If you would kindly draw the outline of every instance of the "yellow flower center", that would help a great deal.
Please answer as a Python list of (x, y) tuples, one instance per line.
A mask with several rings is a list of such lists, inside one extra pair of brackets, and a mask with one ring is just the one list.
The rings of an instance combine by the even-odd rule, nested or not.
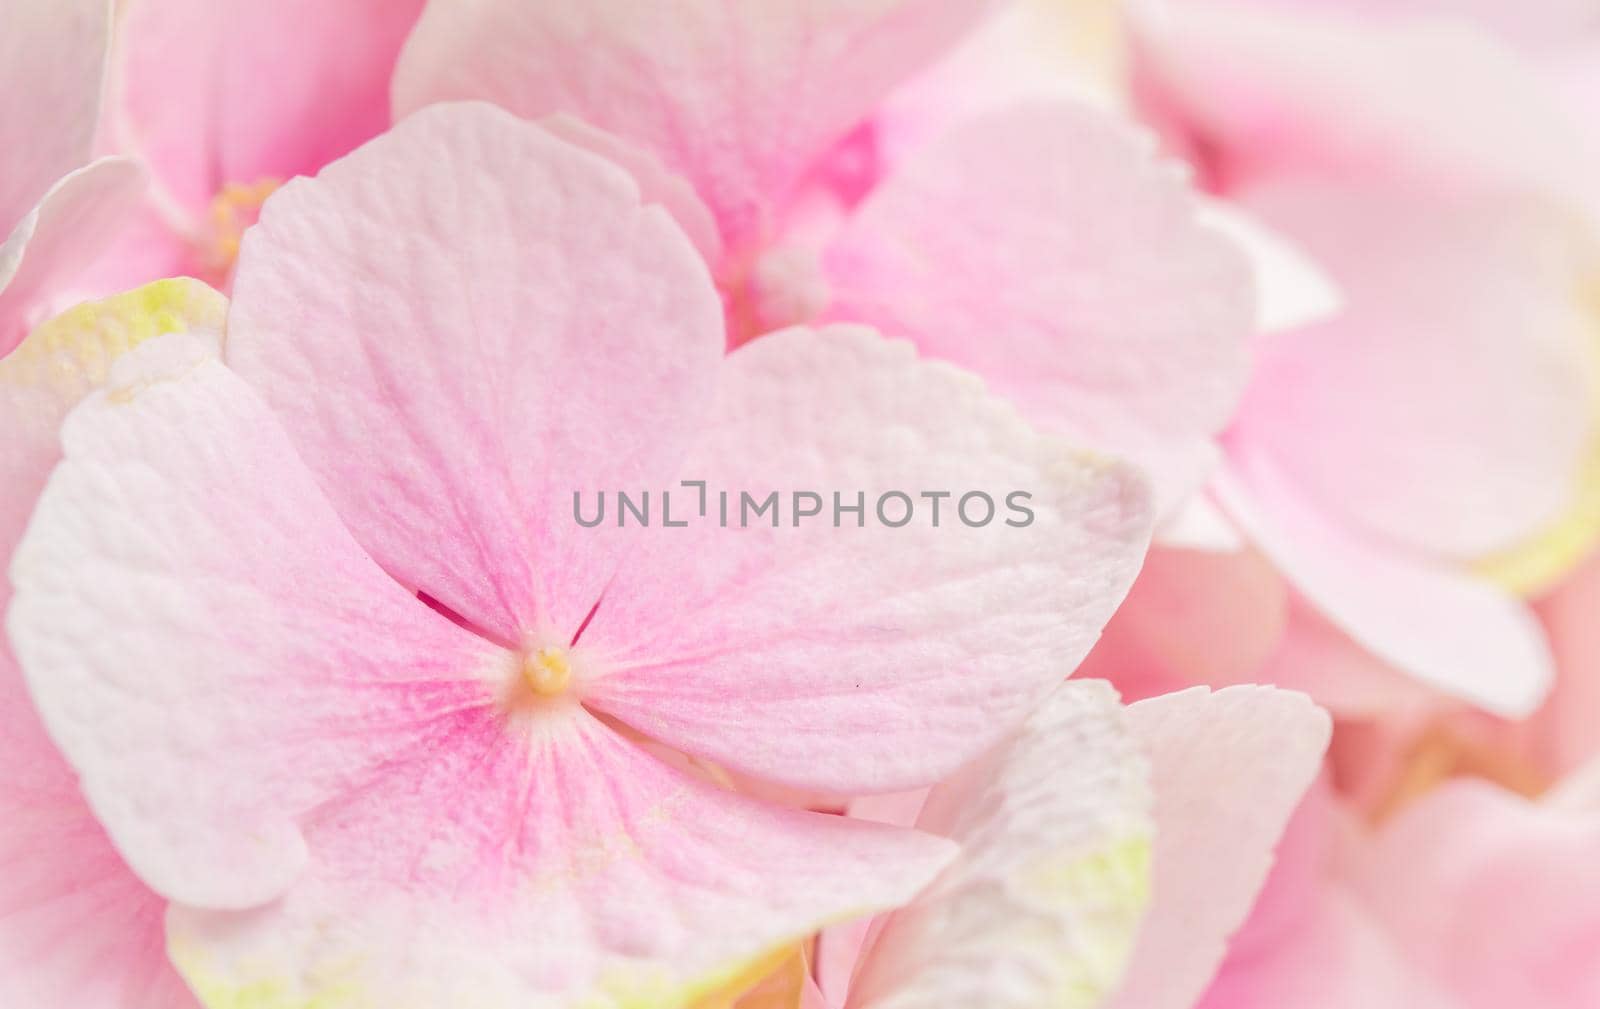
[(554, 646), (542, 648), (528, 655), (523, 664), (522, 672), (524, 679), (536, 696), (551, 698), (564, 694), (569, 688), (572, 678), (571, 662), (565, 649)]
[(226, 282), (237, 260), (244, 231), (256, 222), (265, 201), (281, 184), (281, 179), (265, 178), (249, 184), (225, 183), (211, 202), (199, 244), (198, 263), (207, 279), (219, 284)]

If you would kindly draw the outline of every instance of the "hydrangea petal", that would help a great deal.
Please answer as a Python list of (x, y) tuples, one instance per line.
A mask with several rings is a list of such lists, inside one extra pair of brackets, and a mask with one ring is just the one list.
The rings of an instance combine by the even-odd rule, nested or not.
[(485, 98), (528, 118), (568, 112), (659, 154), (669, 167), (689, 179), (716, 216), (731, 249), (741, 249), (760, 234), (813, 162), (871, 111), (884, 94), (953, 44), (987, 9), (989, 0), (770, 0), (756, 5), (703, 0), (653, 8), (625, 0), (568, 0), (536, 5), (507, 0), (433, 0), (404, 49), (394, 82), (395, 113), (402, 115), (436, 100)]
[(1559, 671), (1546, 705), (1535, 715), (1533, 737), (1541, 763), (1562, 772), (1571, 771), (1596, 757), (1592, 727), (1592, 712), (1600, 710), (1600, 622), (1594, 618), (1600, 611), (1600, 551), (1596, 552), (1556, 590), (1538, 603), (1538, 611), (1550, 641)]
[(198, 1005), (167, 960), (164, 921), (166, 902), (138, 880), (117, 853), (82, 797), (75, 775), (45, 734), (7, 646), (0, 642), (0, 764), (6, 771), (0, 778), (0, 1004), (37, 1009), (197, 1009)]
[(709, 265), (718, 263), (722, 252), (721, 239), (710, 211), (686, 179), (670, 170), (653, 152), (600, 129), (569, 114), (560, 113), (538, 120), (541, 126), (570, 143), (605, 157), (628, 171), (639, 187), (641, 199), (664, 207), (694, 244)]
[(1329, 621), (1383, 661), (1439, 689), (1511, 718), (1527, 714), (1537, 706), (1554, 676), (1553, 661), (1542, 631), (1528, 606), (1494, 584), (1446, 566), (1381, 549), (1343, 530), (1323, 515), (1268, 460), (1239, 455), (1213, 485), (1235, 519), (1292, 583)]
[(250, 912), (207, 912), (176, 908), (171, 919), (174, 953), (180, 968), (210, 1006), (330, 1007), (525, 1009), (684, 1007), (785, 954), (793, 943), (828, 920), (903, 903), (947, 862), (954, 850), (943, 841), (905, 831), (756, 803), (673, 771), (579, 710), (571, 720), (529, 739), (510, 736), (490, 718), (414, 774), (397, 774), (313, 819), (306, 830), (317, 859), (282, 902)]
[[(584, 689), (586, 701), (653, 738), (742, 772), (793, 786), (849, 793), (906, 789), (931, 784), (998, 741), (1081, 659), (1128, 588), (1149, 538), (1148, 492), (1136, 472), (1037, 434), (976, 379), (942, 363), (918, 361), (912, 348), (856, 327), (774, 333), (731, 354), (708, 429), (683, 469), (684, 479), (707, 482), (706, 516), (683, 528), (633, 528), (634, 548), (581, 637), (597, 672)], [(680, 520), (695, 513), (697, 492), (680, 488), (671, 501)], [(815, 493), (818, 517), (797, 520), (796, 490)], [(1017, 492), (1030, 494), (1031, 522), (1006, 503)], [(778, 511), (757, 516), (744, 505), (771, 496)], [(720, 492), (729, 494), (728, 528), (721, 527)], [(948, 492), (936, 517), (926, 493)], [(834, 509), (837, 503), (864, 505), (860, 517)]]
[(1600, 845), (1600, 815), (1543, 806), (1483, 782), (1461, 781), (1445, 784), (1405, 810), (1379, 832), (1372, 845), (1353, 856), (1352, 886), (1410, 961), (1459, 993), (1463, 1009), (1487, 1009), (1508, 1005), (1537, 1005), (1554, 1009), (1580, 1009), (1600, 1001), (1600, 880), (1592, 870), (1594, 853)]
[(64, 290), (112, 241), (116, 229), (134, 214), (145, 183), (144, 171), (135, 163), (122, 157), (104, 157), (63, 176), (0, 245), (0, 356), (22, 341), (31, 323), (65, 305), (51, 304), (64, 298)]
[(202, 213), (225, 183), (250, 184), (308, 174), (389, 126), (388, 83), (401, 45), (424, 4), (421, 0), (139, 0), (128, 4), (119, 21), (117, 75), (113, 88), (112, 120), (120, 142), (149, 161), (166, 198), (191, 215)]
[(1287, 585), (1269, 561), (1255, 550), (1223, 553), (1157, 547), (1150, 552), (1136, 582), (1080, 673), (1110, 679), (1125, 696), (1144, 697), (1197, 683), (1220, 685), (1259, 681), (1262, 665), (1279, 645), (1285, 631), (1289, 604)]
[(386, 577), (347, 534), (261, 401), (194, 336), (170, 335), (151, 341), (115, 363), (108, 388), (91, 396), (68, 417), (61, 433), (64, 452), (12, 563), (11, 638), (47, 727), (79, 772), (88, 801), (138, 875), (167, 897), (207, 906), (244, 907), (279, 896), (303, 868), (308, 854), (295, 819), (398, 754), (429, 745), (443, 732), (442, 717), (467, 703), (489, 703), (491, 688), (474, 674), (504, 659), (496, 650), (433, 612)]
[(1214, 0), (1154, 1), (1129, 4), (1138, 55), (1137, 80), (1156, 117), (1180, 122), (1179, 133), (1193, 142), (1205, 169), (1224, 190), (1271, 176), (1408, 179), (1426, 191), (1467, 190), (1485, 185), (1541, 194), (1563, 202), (1593, 206), (1593, 166), (1579, 156), (1574, 140), (1582, 125), (1562, 113), (1546, 85), (1511, 48), (1460, 19), (1383, 17), (1330, 7)]
[(1283, 182), (1253, 187), (1242, 197), (1260, 216), (1304, 244), (1347, 293), (1345, 309), (1334, 319), (1268, 340), (1230, 436), (1234, 447), (1268, 456), (1330, 515), (1375, 540), (1431, 556), (1470, 560), (1519, 545), (1581, 504), (1584, 480), (1600, 462), (1600, 325), (1592, 293), (1600, 271), (1600, 254), (1571, 219), (1525, 201), (1485, 197), (1463, 200), (1396, 187)]
[(1289, 330), (1323, 320), (1335, 314), (1343, 306), (1344, 296), (1332, 279), (1292, 240), (1263, 224), (1238, 205), (1219, 200), (1208, 200), (1202, 204), (1202, 218), (1209, 225), (1233, 240), (1249, 261), (1256, 279), (1257, 301), (1256, 329), (1259, 334), (1270, 334)]
[(11, 0), (0, 7), (0, 151), (6, 151), (4, 168), (0, 170), (0, 235), (10, 233), (60, 179), (89, 161), (99, 115), (102, 84), (112, 17), (111, 0)]
[(1200, 687), (1139, 702), (1129, 707), (1130, 722), (1151, 756), (1157, 834), (1153, 902), (1142, 928), (1124, 986), (1106, 1006), (1121, 1009), (1186, 1009), (1199, 997), (1222, 961), (1228, 937), (1246, 918), (1272, 864), (1272, 853), (1293, 811), (1317, 774), (1332, 729), (1328, 716), (1301, 694), (1243, 685), (1212, 692)]
[(1032, 103), (982, 116), (956, 129), (902, 166), (870, 194), (825, 254), (825, 266), (835, 296), (828, 318), (871, 323), (887, 334), (912, 339), (923, 352), (975, 370), (1040, 426), (1128, 456), (1150, 472), (1162, 516), (1202, 483), (1216, 457), (1210, 441), (1230, 416), (1247, 377), (1247, 347), (1254, 323), (1251, 275), (1244, 258), (1225, 237), (1196, 223), (1197, 203), (1172, 165), (1163, 164), (1128, 126), (1092, 108), (1058, 101)]
[(1395, 945), (1392, 938), (1343, 886), (1333, 886), (1297, 933), (1282, 937), (1270, 955), (1226, 968), (1195, 1009), (1352, 1009), (1468, 1009), (1456, 997), (1416, 968)]
[[(198, 1005), (168, 962), (165, 946), (165, 901), (137, 880), (89, 809), (72, 770), (49, 739), (4, 636), (0, 635), (0, 804), (0, 1004), (46, 1009), (187, 1009)], [(163, 332), (188, 331), (219, 334), (226, 301), (197, 281), (167, 281), (97, 303), (82, 305), (34, 330), (23, 344), (0, 362), (0, 488), (0, 558), (9, 559), (52, 466), (60, 457), (58, 429), (66, 410), (108, 377), (110, 362), (130, 347)], [(0, 576), (0, 612), (11, 599), (10, 579)]]
[(932, 790), (917, 826), (960, 842), (963, 854), (914, 904), (889, 916), (851, 990), (848, 1006), (876, 1009), (936, 1009), (952, 1005), (1021, 1009), (1092, 1007), (1120, 981), (1148, 896), (1152, 824), (1149, 769), (1112, 688), (1101, 682), (1070, 682), (1058, 688), (1010, 742)]
[[(59, 436), (61, 422), (73, 406), (108, 380), (113, 363), (129, 350), (158, 335), (186, 332), (205, 335), (219, 346), (227, 300), (199, 281), (176, 279), (156, 283), (99, 301), (82, 304), (39, 326), (14, 351), (0, 359), (0, 429), (7, 433), (0, 447), (0, 543), (0, 558), (9, 560), (51, 470), (61, 455)], [(10, 594), (10, 581), (0, 577), (0, 612)]]
[(703, 262), (661, 208), (641, 206), (634, 182), (614, 165), (486, 104), (428, 108), (312, 179), (292, 181), (268, 202), (259, 224), (247, 234), (235, 284), (227, 359), (271, 404), (357, 539), (386, 570), (500, 641), (519, 645), (532, 634), (570, 641), (610, 578), (621, 543), (601, 530), (581, 530), (571, 519), (571, 497), (577, 490), (659, 485), (669, 478), (710, 394), (723, 344), (720, 306)]

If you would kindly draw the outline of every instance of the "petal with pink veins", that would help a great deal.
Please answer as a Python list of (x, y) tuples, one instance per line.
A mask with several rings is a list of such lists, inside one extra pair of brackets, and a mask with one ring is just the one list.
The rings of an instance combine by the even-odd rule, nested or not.
[(108, 390), (90, 397), (65, 423), (65, 453), (15, 561), (10, 631), (47, 725), (80, 774), (92, 805), (143, 878), (180, 904), (168, 921), (178, 966), (207, 1004), (525, 1007), (684, 1005), (827, 922), (904, 903), (950, 858), (948, 843), (914, 833), (761, 805), (670, 771), (567, 699), (526, 697), (514, 657), (440, 616), (388, 578), (351, 538), (255, 392), (185, 337), (164, 336), (116, 364)]
[[(858, 793), (907, 789), (931, 784), (1002, 738), (1080, 661), (1128, 588), (1149, 538), (1149, 495), (1137, 473), (1038, 434), (976, 379), (944, 363), (918, 361), (911, 347), (858, 327), (779, 332), (748, 344), (729, 356), (708, 428), (681, 471), (686, 480), (706, 481), (707, 516), (685, 528), (636, 530), (634, 550), (607, 589), (581, 639), (598, 672), (584, 690), (587, 702), (656, 739), (754, 776), (800, 787)], [(678, 515), (695, 514), (698, 492), (681, 490), (671, 499)], [(778, 511), (757, 517), (744, 506), (772, 495)], [(1007, 506), (1017, 493), (1029, 494), (1030, 521)], [(728, 494), (728, 528), (721, 527), (720, 491)], [(861, 518), (836, 508), (860, 502)]]
[(953, 853), (941, 841), (890, 828), (753, 803), (672, 771), (581, 712), (532, 739), (512, 739), (490, 718), (460, 728), (445, 753), (428, 755), (426, 768), (400, 768), (306, 825), (316, 861), (282, 900), (269, 908), (238, 912), (174, 909), (171, 920), (173, 955), (202, 998), (218, 1006), (245, 992), (271, 990), (283, 1005), (380, 1005), (390, 1009), (472, 1006), (487, 1009), (690, 1005), (831, 918), (866, 913), (906, 901)]
[[(139, 875), (170, 898), (213, 907), (247, 907), (279, 896), (305, 867), (308, 853), (295, 820), (389, 760), (438, 742), (454, 709), (492, 701), (487, 674), (511, 657), (431, 612), (377, 569), (341, 525), (259, 400), (191, 337), (169, 335), (115, 362), (108, 390), (91, 395), (61, 429), (65, 460), (55, 470), (11, 566), (16, 595), (8, 617), (13, 643), (52, 735), (78, 767), (89, 801)], [(197, 762), (216, 773), (196, 776)]]
[(701, 258), (661, 208), (642, 206), (635, 183), (614, 165), (484, 103), (426, 109), (313, 179), (292, 182), (275, 195), (245, 240), (229, 324), (228, 364), (263, 393), (358, 540), (387, 571), (504, 643), (521, 646), (531, 634), (569, 642), (612, 576), (623, 540), (603, 529), (579, 529), (572, 514), (574, 493), (661, 486), (671, 479), (712, 392), (723, 345), (720, 306)]

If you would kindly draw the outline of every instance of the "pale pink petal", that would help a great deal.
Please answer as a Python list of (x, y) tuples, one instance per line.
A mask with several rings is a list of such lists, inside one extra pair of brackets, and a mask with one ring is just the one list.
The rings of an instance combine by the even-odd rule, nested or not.
[(1496, 585), (1451, 566), (1412, 558), (1376, 547), (1341, 528), (1318, 511), (1267, 459), (1240, 457), (1213, 485), (1234, 517), (1291, 582), (1332, 624), (1382, 660), (1433, 687), (1509, 717), (1525, 715), (1538, 705), (1553, 676), (1553, 664), (1544, 635), (1528, 606)]
[(1014, 0), (1003, 4), (949, 54), (893, 92), (871, 118), (879, 157), (890, 167), (965, 120), (1021, 103), (1046, 98), (1063, 98), (1111, 109), (1120, 105), (1124, 59), (1120, 10), (1107, 3), (1064, 3), (1057, 0)]
[[(75, 774), (47, 737), (4, 636), (0, 635), (0, 804), (0, 1004), (41, 1009), (189, 1009), (197, 1004), (167, 962), (164, 926), (165, 901), (141, 884), (115, 851), (80, 792)], [(78, 308), (38, 328), (0, 365), (0, 559), (8, 562), (52, 466), (60, 459), (59, 424), (71, 406), (106, 379), (111, 361), (127, 348), (166, 329), (219, 334), (226, 302), (202, 284), (178, 281)], [(0, 574), (0, 613), (11, 600), (10, 579)]]
[(607, 158), (626, 170), (639, 187), (641, 200), (648, 203), (657, 203), (664, 207), (694, 244), (709, 265), (720, 261), (722, 246), (715, 219), (688, 181), (668, 168), (653, 152), (600, 129), (570, 114), (559, 113), (539, 120), (540, 125), (569, 143)]
[(1231, 554), (1244, 550), (1246, 544), (1240, 532), (1222, 509), (1204, 493), (1197, 493), (1184, 501), (1156, 530), (1156, 542), (1163, 547), (1212, 553)]
[(247, 184), (311, 173), (389, 126), (388, 84), (400, 46), (421, 10), (423, 0), (132, 0), (120, 18), (112, 110), (119, 141), (150, 161), (164, 194), (191, 215), (202, 212), (225, 182)]
[(527, 118), (569, 112), (660, 155), (668, 167), (688, 178), (711, 209), (733, 251), (758, 242), (811, 164), (867, 115), (891, 88), (934, 59), (977, 22), (989, 0), (772, 0), (754, 5), (701, 0), (667, 6), (642, 6), (630, 0), (561, 0), (537, 5), (508, 0), (433, 0), (404, 49), (393, 86), (398, 116), (437, 100), (487, 98)]
[(1232, 240), (1248, 260), (1254, 273), (1257, 296), (1256, 331), (1261, 335), (1283, 332), (1326, 319), (1336, 314), (1344, 302), (1344, 295), (1333, 280), (1298, 243), (1262, 223), (1241, 206), (1218, 199), (1203, 202), (1202, 220)]
[(1197, 204), (1173, 166), (1159, 162), (1133, 129), (1099, 111), (1065, 102), (1044, 102), (987, 115), (960, 127), (901, 168), (870, 195), (826, 254), (826, 270), (835, 295), (828, 318), (863, 321), (976, 372), (1042, 427), (1133, 458), (1151, 474), (1162, 515), (1203, 482), (1215, 458), (1211, 440), (1229, 418), (1247, 377), (1247, 345), (1253, 325), (1251, 279), (1244, 259), (1225, 238), (1196, 223)]
[(93, 395), (68, 417), (61, 435), (66, 458), (56, 469), (11, 567), (15, 593), (8, 620), (12, 641), (49, 731), (80, 772), (89, 802), (135, 870), (165, 896), (212, 906), (248, 906), (280, 895), (306, 864), (307, 850), (295, 820), (376, 766), (434, 742), (447, 731), (452, 710), (493, 699), (490, 685), (474, 675), (510, 658), (437, 615), (386, 577), (347, 534), (261, 401), (193, 335), (156, 339), (116, 362), (108, 389)]
[(1552, 808), (1590, 813), (1600, 812), (1600, 759), (1592, 759), (1573, 770), (1558, 782), (1540, 801)]
[[(918, 361), (910, 346), (856, 327), (777, 333), (748, 344), (730, 356), (710, 427), (683, 470), (684, 479), (706, 481), (706, 515), (685, 528), (633, 529), (635, 549), (608, 589), (581, 641), (597, 673), (584, 688), (586, 701), (654, 738), (750, 774), (793, 785), (849, 792), (892, 791), (931, 784), (999, 740), (1081, 659), (1127, 589), (1148, 541), (1148, 493), (1134, 472), (1037, 434), (975, 379), (945, 364)], [(698, 510), (697, 490), (679, 487), (669, 504), (680, 522)], [(772, 494), (777, 512), (747, 513), (742, 494), (758, 505)], [(722, 528), (720, 493), (728, 494), (728, 528)], [(862, 517), (834, 510), (863, 502)], [(815, 504), (817, 517), (794, 519)]]
[(1230, 940), (1227, 957), (1199, 1005), (1200, 1009), (1461, 1009), (1407, 962), (1403, 953), (1336, 876), (1335, 857), (1342, 843), (1359, 843), (1358, 827), (1337, 803), (1327, 774), (1312, 784), (1289, 823), (1277, 848), (1276, 861), (1247, 921)]
[(1271, 956), (1312, 921), (1331, 888), (1332, 862), (1340, 839), (1356, 827), (1339, 801), (1333, 785), (1334, 773), (1327, 771), (1318, 775), (1296, 805), (1276, 845), (1271, 870), (1252, 904), (1249, 916), (1229, 939), (1227, 959), (1221, 973), (1237, 962)]
[(1557, 105), (1544, 81), (1511, 48), (1462, 20), (1372, 17), (1357, 11), (1315, 10), (1216, 0), (1131, 3), (1140, 88), (1157, 118), (1167, 120), (1196, 150), (1201, 169), (1224, 191), (1268, 176), (1409, 179), (1428, 191), (1460, 191), (1487, 184), (1536, 192), (1579, 205), (1593, 201), (1593, 165), (1578, 157), (1577, 126)]
[(62, 177), (24, 217), (0, 246), (0, 356), (11, 350), (32, 326), (65, 306), (64, 297), (79, 275), (111, 243), (118, 228), (134, 214), (146, 180), (142, 169), (134, 162), (118, 157), (101, 158)]
[(1535, 717), (1535, 739), (1548, 765), (1563, 773), (1600, 756), (1600, 742), (1594, 734), (1594, 712), (1600, 711), (1600, 618), (1600, 552), (1595, 553), (1556, 590), (1536, 606), (1548, 634), (1557, 665), (1557, 675), (1552, 692), (1543, 709)]
[(1523, 200), (1451, 199), (1409, 189), (1339, 184), (1283, 183), (1252, 187), (1242, 198), (1267, 221), (1297, 239), (1331, 273), (1347, 297), (1337, 318), (1268, 340), (1230, 436), (1231, 445), (1268, 456), (1325, 511), (1371, 537), (1411, 550), (1467, 560), (1514, 548), (1576, 506), (1585, 469), (1600, 451), (1600, 392), (1592, 311), (1580, 292), (1598, 262), (1573, 220)]
[[(824, 930), (818, 935), (815, 944), (813, 971), (820, 991), (832, 1005), (845, 1005), (856, 970), (863, 965), (863, 953), (876, 939), (888, 919), (886, 915), (839, 924)], [(848, 803), (847, 813), (851, 818), (903, 827), (915, 826), (932, 789), (923, 788), (907, 791), (857, 797)]]
[(1257, 680), (1306, 693), (1343, 718), (1395, 717), (1410, 712), (1437, 708), (1442, 700), (1432, 689), (1375, 655), (1319, 611), (1315, 605), (1297, 593), (1290, 593), (1285, 623), (1276, 648), (1261, 663), (1255, 673)]
[(1543, 807), (1482, 782), (1462, 781), (1445, 785), (1403, 811), (1355, 860), (1352, 885), (1411, 961), (1456, 991), (1466, 1009), (1497, 1009), (1512, 1005), (1583, 1009), (1600, 1003), (1600, 876), (1593, 871), (1596, 850), (1600, 850), (1600, 814)]
[(0, 235), (10, 234), (29, 212), (61, 178), (89, 161), (99, 115), (102, 83), (111, 22), (111, 0), (9, 0), (0, 6), (0, 151), (5, 152), (0, 168)]
[(202, 269), (193, 242), (174, 229), (169, 218), (150, 200), (147, 186), (146, 197), (133, 213), (121, 221), (99, 257), (79, 270), (65, 287), (68, 293), (64, 296), (73, 302), (128, 290), (163, 278), (188, 277), (204, 271), (220, 282), (226, 278)]
[(398, 1009), (469, 1006), (479, 1009), (563, 1009), (570, 1006), (681, 1006), (723, 986), (758, 959), (805, 936), (824, 921), (905, 903), (954, 853), (945, 841), (891, 828), (759, 804), (671, 771), (579, 710), (569, 720), (541, 727), (524, 739), (490, 715), (459, 726), (451, 745), (311, 818), (305, 830), (317, 860), (280, 903), (240, 913), (175, 910), (171, 922), (175, 958), (201, 994), (219, 1006), (267, 986), (291, 1005), (349, 1002)]
[(1468, 1009), (1468, 1005), (1417, 969), (1380, 924), (1341, 886), (1334, 885), (1315, 910), (1311, 919), (1292, 935), (1285, 935), (1270, 953), (1248, 961), (1230, 962), (1195, 1009)]
[(1184, 686), (1200, 683), (1216, 686), (1257, 681), (1263, 662), (1277, 649), (1286, 628), (1289, 594), (1281, 574), (1255, 549), (1226, 554), (1158, 547), (1150, 552), (1136, 582), (1085, 665), (1085, 672), (1112, 680), (1127, 695), (1148, 696), (1150, 692), (1134, 685), (1143, 673), (1162, 672)]
[(1528, 0), (1511, 6), (1498, 0), (1251, 0), (1256, 3), (1314, 9), (1320, 7), (1357, 14), (1364, 18), (1429, 17), (1457, 21), (1468, 19), (1507, 37), (1529, 44), (1565, 42), (1597, 30), (1593, 0)]
[(0, 1004), (31, 1009), (199, 1009), (197, 1003), (167, 961), (164, 921), (166, 902), (138, 881), (119, 856), (80, 793), (75, 775), (45, 734), (7, 646), (0, 640), (0, 795)]
[(830, 1005), (841, 1007), (845, 1006), (856, 970), (863, 965), (862, 954), (885, 919), (880, 918), (860, 919), (831, 927), (820, 933), (816, 939), (814, 969), (818, 990)]
[(1138, 702), (1129, 708), (1132, 725), (1150, 752), (1155, 796), (1156, 836), (1154, 893), (1123, 988), (1106, 1004), (1115, 1009), (1187, 1009), (1202, 992), (1223, 960), (1228, 938), (1245, 920), (1272, 863), (1272, 853), (1296, 805), (1318, 772), (1331, 729), (1327, 715), (1299, 694), (1258, 687), (1232, 687), (1216, 692), (1197, 689)]
[(529, 634), (570, 641), (613, 573), (619, 539), (574, 523), (574, 493), (659, 486), (669, 479), (711, 393), (723, 344), (720, 307), (703, 262), (660, 206), (641, 207), (635, 184), (618, 168), (492, 106), (474, 103), (426, 109), (312, 180), (297, 180), (275, 195), (245, 240), (235, 284), (227, 359), (272, 405), (356, 538), (386, 570), (502, 642), (520, 645)]
[[(34, 329), (23, 343), (0, 361), (0, 448), (0, 562), (8, 562), (52, 468), (61, 457), (59, 428), (70, 409), (109, 378), (111, 367), (120, 356), (146, 340), (165, 333), (190, 332), (209, 340), (218, 349), (227, 303), (221, 295), (195, 280), (170, 280), (74, 308)], [(0, 613), (10, 594), (9, 581), (0, 576)]]
[(917, 826), (961, 843), (962, 855), (912, 905), (889, 916), (852, 988), (848, 1005), (878, 1009), (942, 1009), (951, 1005), (1026, 1009), (1062, 1003), (1068, 993), (1085, 1005), (1116, 987), (1122, 976), (1149, 893), (1152, 822), (1149, 767), (1113, 690), (1102, 682), (1070, 682), (1058, 688), (1011, 741), (932, 790)]

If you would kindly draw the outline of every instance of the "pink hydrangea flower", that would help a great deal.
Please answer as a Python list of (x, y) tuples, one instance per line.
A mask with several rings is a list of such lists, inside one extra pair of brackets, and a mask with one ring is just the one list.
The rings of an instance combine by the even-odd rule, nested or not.
[[(1233, 410), (1247, 373), (1245, 347), (1253, 307), (1247, 269), (1228, 241), (1197, 223), (1190, 192), (1131, 127), (1053, 92), (1024, 88), (943, 129), (909, 130), (907, 109), (886, 106), (893, 93), (975, 29), (990, 4), (977, 0), (904, 0), (858, 5), (799, 0), (743, 5), (696, 1), (652, 9), (619, 0), (540, 3), (434, 0), (400, 56), (394, 88), (397, 115), (445, 99), (486, 98), (617, 159), (674, 210), (711, 266), (725, 301), (733, 344), (791, 323), (819, 320), (865, 322), (977, 373), (1040, 426), (1133, 458), (1152, 476), (1161, 517), (1173, 518), (1216, 461), (1213, 439)], [(907, 132), (932, 133), (925, 144), (908, 144)]]
[[(1525, 60), (1472, 25), (1432, 18), (1355, 16), (1319, 4), (1200, 3), (1136, 5), (1140, 80), (1150, 107), (1216, 191), (1297, 242), (1335, 280), (1344, 301), (1333, 316), (1261, 338), (1254, 377), (1226, 437), (1227, 462), (1215, 487), (1231, 514), (1294, 584), (1313, 619), (1290, 624), (1330, 640), (1340, 636), (1431, 688), (1512, 717), (1529, 713), (1548, 689), (1553, 669), (1549, 648), (1524, 596), (1547, 588), (1585, 554), (1600, 527), (1600, 386), (1594, 337), (1594, 168), (1573, 140), (1576, 129)], [(1343, 678), (1329, 673), (1315, 689), (1331, 701)]]
[(1511, 1004), (1581, 1009), (1600, 997), (1600, 905), (1590, 865), (1600, 831), (1594, 779), (1577, 776), (1536, 802), (1479, 781), (1454, 781), (1424, 796), (1375, 831), (1352, 821), (1325, 784), (1313, 791), (1292, 823), (1272, 879), (1200, 1009), (1253, 1009), (1291, 1005), (1299, 1009), (1341, 1009), (1354, 1005), (1376, 1009), (1500, 1009)]
[[(1039, 435), (973, 378), (869, 332), (844, 328), (774, 335), (724, 359), (721, 307), (702, 260), (670, 218), (613, 165), (486, 104), (430, 108), (310, 179), (285, 185), (244, 240), (222, 363), (202, 341), (175, 334), (139, 347), (65, 423), (64, 454), (12, 565), (11, 636), (46, 724), (80, 775), (90, 804), (141, 879), (174, 903), (167, 924), (177, 966), (206, 1004), (360, 1002), (388, 1007), (686, 1004), (828, 921), (904, 904), (951, 858), (953, 844), (926, 834), (762, 804), (687, 775), (647, 754), (640, 741), (778, 784), (851, 793), (926, 787), (1001, 740), (1081, 658), (1131, 580), (1150, 532), (1148, 494), (1132, 472)], [(684, 478), (744, 490), (1027, 489), (1034, 517), (1026, 528), (917, 520), (903, 527), (581, 528), (569, 510), (574, 491), (666, 489)]]
[(399, 47), (421, 11), (422, 0), (278, 0), (269, 4), (236, 0), (128, 0), (119, 10), (103, 143), (146, 164), (153, 182), (142, 212), (92, 274), (100, 290), (118, 290), (164, 276), (191, 275), (222, 287), (231, 275), (243, 230), (254, 222), (264, 199), (288, 178), (311, 174), (389, 126), (388, 87)]
[(1268, 871), (1273, 846), (1320, 764), (1330, 728), (1327, 716), (1301, 696), (1266, 688), (1194, 689), (1122, 707), (1106, 684), (1089, 681), (1062, 685), (1009, 743), (926, 794), (856, 802), (854, 814), (914, 825), (961, 842), (962, 854), (915, 902), (876, 921), (828, 931), (819, 942), (812, 1005), (868, 1009), (936, 1009), (954, 1004), (1019, 1009), (1048, 1005), (1189, 1009), (1221, 963), (1229, 934), (1243, 921)]
[(5, 152), (0, 167), (0, 356), (16, 346), (32, 326), (61, 308), (64, 294), (135, 208), (144, 177), (136, 164), (120, 156), (91, 160), (99, 115), (111, 16), (110, 0), (12, 0), (0, 6), (0, 150)]

